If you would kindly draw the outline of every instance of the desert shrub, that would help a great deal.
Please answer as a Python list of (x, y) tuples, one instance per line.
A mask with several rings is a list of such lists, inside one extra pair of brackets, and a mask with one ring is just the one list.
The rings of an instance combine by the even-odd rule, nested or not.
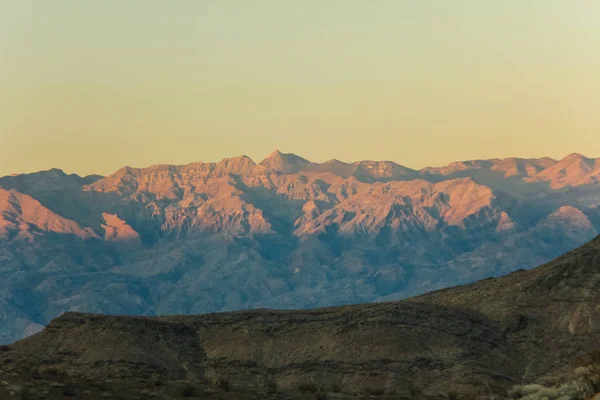
[(459, 400), (459, 396), (457, 392), (452, 390), (448, 392), (446, 396), (447, 400)]
[(409, 395), (413, 398), (421, 398), (423, 394), (421, 389), (410, 383), (407, 389)]
[(91, 387), (93, 387), (101, 391), (104, 391), (108, 389), (108, 385), (107, 384), (104, 380), (100, 380), (92, 378), (88, 378), (90, 379), (86, 379), (86, 384)]
[(278, 388), (278, 386), (276, 382), (274, 381), (269, 381), (267, 384), (267, 390), (272, 393), (277, 392)]
[(595, 393), (599, 393), (600, 391), (600, 375), (598, 374), (594, 374), (590, 376), (587, 376), (585, 380), (588, 384), (590, 386), (590, 390)]
[(66, 370), (56, 365), (43, 365), (39, 367), (38, 372), (42, 375), (47, 375), (59, 377), (66, 376), (67, 374)]
[(592, 368), (588, 367), (579, 367), (574, 370), (575, 375), (580, 376), (588, 376), (592, 374)]
[(41, 372), (40, 374), (39, 368), (35, 367), (30, 370), (30, 375), (32, 379), (38, 380), (43, 378)]
[(315, 383), (311, 382), (303, 382), (305, 383), (301, 383), (298, 388), (303, 393), (312, 393), (317, 392), (318, 389)]
[(592, 385), (588, 381), (579, 379), (562, 384), (562, 385), (550, 388), (535, 384), (516, 386), (508, 393), (510, 398), (514, 399), (529, 400), (584, 400), (596, 392)]
[(224, 391), (228, 392), (231, 390), (231, 386), (229, 380), (225, 377), (221, 376), (217, 379), (216, 383), (218, 387)]
[(76, 397), (77, 395), (76, 391), (73, 388), (69, 387), (65, 387), (62, 391), (62, 395), (65, 397)]
[(519, 385), (515, 387), (509, 391), (509, 396), (513, 399), (519, 399), (530, 396), (535, 399), (540, 398), (546, 397), (550, 398), (554, 398), (555, 394), (556, 394), (553, 390), (537, 384), (530, 384), (528, 385)]
[(178, 396), (187, 397), (192, 397), (196, 395), (196, 387), (192, 385), (186, 385), (179, 387), (177, 390), (177, 394)]
[(591, 360), (594, 364), (600, 365), (600, 350), (594, 350), (596, 351), (592, 351), (589, 355), (590, 356)]
[(368, 387), (364, 389), (364, 392), (369, 395), (381, 395), (385, 394), (385, 389), (381, 388)]
[(20, 392), (20, 399), (23, 400), (28, 400), (34, 398), (30, 389), (26, 388), (22, 388)]
[(164, 383), (162, 377), (153, 375), (151, 379), (154, 386), (158, 387), (163, 386)]
[(473, 393), (460, 393), (460, 391), (454, 389), (447, 391), (446, 398), (448, 400), (482, 400), (480, 399), (493, 400), (491, 399), (493, 398), (488, 395), (484, 397), (479, 396)]
[[(147, 390), (143, 390), (139, 393), (141, 394), (145, 397), (143, 397), (144, 399), (151, 398), (159, 398), (160, 396), (160, 394), (154, 391)], [(106, 393), (109, 396), (107, 397), (111, 397), (110, 394)]]

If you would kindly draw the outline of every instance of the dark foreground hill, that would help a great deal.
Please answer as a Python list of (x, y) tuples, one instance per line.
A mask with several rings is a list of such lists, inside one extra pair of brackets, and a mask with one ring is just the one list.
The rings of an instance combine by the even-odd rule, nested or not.
[(128, 317), (67, 313), (54, 320), (40, 333), (3, 348), (0, 352), (0, 398), (49, 398), (111, 398), (115, 399), (176, 398), (232, 399), (297, 398), (491, 399), (505, 398), (512, 387), (529, 382), (554, 383), (558, 389), (547, 389), (533, 385), (512, 389), (511, 398), (542, 399), (584, 399), (596, 389), (593, 364), (598, 361), (597, 350), (600, 346), (600, 237), (580, 248), (536, 269), (516, 272), (504, 277), (440, 291), (403, 301), (302, 311), (282, 311), (264, 310), (193, 316), (151, 317)]

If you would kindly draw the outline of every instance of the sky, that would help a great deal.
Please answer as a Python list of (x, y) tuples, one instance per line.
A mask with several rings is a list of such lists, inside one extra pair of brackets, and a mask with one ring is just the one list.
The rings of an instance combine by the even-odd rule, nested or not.
[(305, 0), (299, 1), (267, 0), (0, 0), (0, 175), (58, 168), (81, 174), (108, 174), (121, 167), (211, 161), (246, 154), (258, 162), (275, 149), (295, 153), (313, 161), (391, 160), (413, 168), (445, 164), (453, 161), (501, 157), (562, 157), (573, 152), (600, 158), (600, 0)]

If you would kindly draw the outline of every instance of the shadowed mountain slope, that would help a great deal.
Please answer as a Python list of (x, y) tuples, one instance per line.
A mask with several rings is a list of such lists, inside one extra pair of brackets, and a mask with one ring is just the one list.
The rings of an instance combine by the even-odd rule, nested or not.
[[(568, 374), (593, 350), (599, 347), (600, 331), (599, 289), (600, 285), (600, 242), (599, 238), (541, 267), (467, 285), (443, 290), (399, 302), (292, 311), (261, 310), (196, 316), (149, 317), (126, 317), (68, 313), (54, 320), (40, 333), (12, 345), (0, 355), (5, 373), (18, 372), (9, 381), (18, 382), (22, 373), (40, 373), (39, 380), (48, 379), (48, 368), (54, 371), (51, 380), (69, 383), (75, 392), (98, 380), (112, 379), (105, 392), (123, 387), (120, 398), (127, 398), (127, 390), (151, 387), (153, 380), (161, 380), (163, 387), (151, 389), (163, 398), (176, 398), (169, 390), (185, 381), (215, 396), (235, 393), (240, 399), (275, 390), (274, 398), (316, 398), (300, 391), (340, 392), (329, 395), (341, 398), (376, 394), (382, 398), (447, 398), (450, 392), (459, 398), (503, 398), (507, 389), (519, 383)], [(215, 394), (208, 389), (212, 385), (217, 388)]]

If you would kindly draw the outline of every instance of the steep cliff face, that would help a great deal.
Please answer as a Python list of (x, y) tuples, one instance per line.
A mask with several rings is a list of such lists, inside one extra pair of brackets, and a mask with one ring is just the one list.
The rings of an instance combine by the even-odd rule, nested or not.
[(258, 164), (244, 155), (212, 163), (152, 166), (145, 168), (125, 167), (106, 177), (91, 176), (83, 178), (56, 170), (0, 178), (0, 290), (0, 298), (13, 299), (2, 317), (9, 324), (0, 329), (0, 343), (21, 337), (64, 311), (73, 310), (128, 314), (196, 313), (261, 307), (282, 308), (313, 307), (398, 299), (427, 291), (532, 267), (575, 247), (595, 236), (600, 226), (600, 184), (594, 180), (598, 161), (575, 154), (557, 162), (547, 158), (466, 161), (417, 171), (386, 161), (312, 163), (299, 156), (275, 152)]

